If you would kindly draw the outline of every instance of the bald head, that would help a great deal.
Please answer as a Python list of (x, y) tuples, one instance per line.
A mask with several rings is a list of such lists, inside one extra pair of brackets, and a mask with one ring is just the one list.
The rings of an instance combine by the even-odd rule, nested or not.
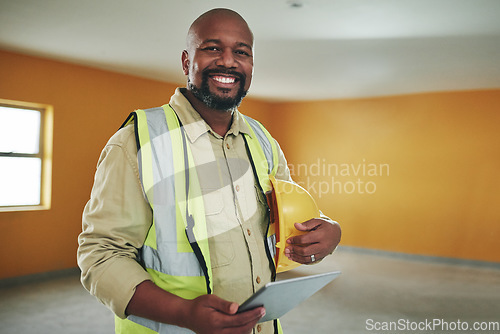
[(215, 8), (204, 13), (197, 18), (191, 25), (188, 31), (186, 41), (186, 46), (189, 51), (196, 43), (197, 37), (200, 31), (204, 30), (208, 26), (216, 24), (220, 24), (222, 25), (226, 22), (235, 22), (240, 25), (242, 30), (247, 30), (251, 37), (252, 45), (253, 47), (253, 40), (254, 36), (247, 23), (241, 15), (234, 11), (229, 9), (223, 8)]
[(228, 9), (213, 9), (203, 14), (195, 20), (188, 31), (186, 48), (183, 52), (181, 57), (183, 71), (187, 78), (187, 86), (188, 98), (192, 104), (198, 106), (197, 110), (207, 107), (214, 110), (230, 111), (237, 107), (246, 94), (250, 86), (253, 73), (253, 35), (246, 22), (238, 13)]

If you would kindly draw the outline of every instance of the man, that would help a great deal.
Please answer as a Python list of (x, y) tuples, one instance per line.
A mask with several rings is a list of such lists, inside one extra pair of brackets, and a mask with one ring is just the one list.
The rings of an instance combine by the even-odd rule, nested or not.
[[(268, 235), (269, 216), (264, 194), (269, 188), (268, 173), (280, 179), (291, 180), (282, 151), (266, 130), (257, 122), (240, 114), (237, 108), (250, 86), (253, 72), (253, 35), (244, 19), (236, 12), (226, 9), (214, 9), (200, 16), (190, 27), (187, 37), (187, 47), (182, 54), (182, 67), (187, 79), (187, 87), (176, 90), (168, 105), (146, 111), (137, 111), (125, 126), (112, 137), (101, 154), (90, 199), (83, 214), (83, 231), (79, 238), (78, 262), (82, 272), (82, 284), (116, 314), (116, 332), (121, 333), (221, 333), (282, 332), (278, 321), (256, 324), (266, 313), (263, 307), (237, 314), (238, 305), (275, 277), (271, 251), (272, 235)], [(297, 229), (310, 232), (289, 239), (286, 255), (296, 262), (309, 264), (331, 254), (340, 240), (340, 226), (325, 217), (297, 224)]]

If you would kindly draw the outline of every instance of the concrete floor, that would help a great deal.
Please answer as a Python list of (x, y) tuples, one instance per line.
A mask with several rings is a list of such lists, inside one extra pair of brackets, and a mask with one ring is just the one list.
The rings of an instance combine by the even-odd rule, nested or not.
[[(341, 334), (360, 333), (500, 333), (500, 270), (496, 267), (481, 267), (403, 259), (397, 257), (363, 252), (346, 249), (342, 249), (315, 266), (302, 266), (281, 276), (285, 278), (335, 270), (342, 270), (342, 275), (281, 319), (286, 334), (312, 333), (337, 333)], [(109, 311), (86, 292), (81, 286), (77, 275), (71, 274), (63, 277), (40, 280), (36, 283), (12, 284), (0, 284), (0, 333), (10, 334), (33, 333), (40, 334), (113, 333), (113, 316)], [(472, 331), (472, 327), (477, 321), (485, 330)], [(383, 326), (405, 325), (392, 330), (385, 330)], [(465, 326), (469, 326), (469, 331), (458, 331)], [(413, 330), (420, 325), (423, 330)]]

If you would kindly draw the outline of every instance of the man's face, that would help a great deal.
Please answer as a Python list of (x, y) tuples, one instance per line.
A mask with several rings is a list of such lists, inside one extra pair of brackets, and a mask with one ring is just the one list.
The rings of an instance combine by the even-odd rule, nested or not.
[(188, 48), (183, 54), (182, 61), (184, 73), (188, 76), (188, 89), (200, 100), (212, 109), (223, 110), (231, 110), (238, 106), (250, 87), (253, 71), (253, 36), (245, 23), (235, 18), (214, 16), (206, 20), (197, 26), (188, 37)]

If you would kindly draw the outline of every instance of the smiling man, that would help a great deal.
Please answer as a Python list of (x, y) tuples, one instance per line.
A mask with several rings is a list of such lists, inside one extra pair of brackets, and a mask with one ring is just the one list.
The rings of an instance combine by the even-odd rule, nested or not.
[[(83, 231), (79, 237), (78, 262), (82, 272), (82, 284), (116, 314), (115, 329), (120, 333), (282, 333), (278, 320), (256, 324), (266, 314), (263, 307), (237, 314), (238, 305), (274, 278), (276, 274), (273, 258), (276, 240), (269, 230), (269, 212), (264, 193), (270, 189), (269, 174), (279, 179), (292, 181), (284, 155), (277, 143), (260, 123), (240, 113), (237, 108), (250, 87), (253, 71), (253, 35), (244, 19), (236, 12), (226, 9), (215, 9), (201, 15), (188, 30), (186, 50), (182, 51), (182, 69), (187, 78), (187, 87), (177, 89), (170, 102), (162, 107), (135, 111), (107, 144), (100, 157), (91, 196), (83, 212)], [(307, 234), (290, 238), (286, 254), (293, 261), (310, 264), (332, 253), (340, 240), (340, 226), (325, 216), (295, 225)]]
[[(200, 100), (215, 109), (234, 109), (241, 101), (250, 87), (253, 67), (253, 37), (249, 29), (239, 18), (230, 16), (226, 14), (225, 22), (221, 27), (221, 22), (214, 24), (210, 23), (210, 14), (204, 15), (191, 26), (187, 38), (187, 48), (182, 55), (183, 72), (188, 76), (188, 89)], [(220, 38), (211, 38), (217, 34)], [(203, 75), (200, 83), (199, 74)]]
[[(233, 111), (238, 107), (250, 87), (253, 73), (253, 35), (245, 21), (237, 14), (231, 11), (221, 10), (215, 10), (206, 13), (197, 19), (190, 28), (187, 37), (187, 49), (182, 52), (182, 66), (188, 82), (185, 96), (205, 120), (210, 123), (216, 110), (224, 125), (229, 126)], [(218, 128), (219, 134), (224, 135), (228, 128)]]

